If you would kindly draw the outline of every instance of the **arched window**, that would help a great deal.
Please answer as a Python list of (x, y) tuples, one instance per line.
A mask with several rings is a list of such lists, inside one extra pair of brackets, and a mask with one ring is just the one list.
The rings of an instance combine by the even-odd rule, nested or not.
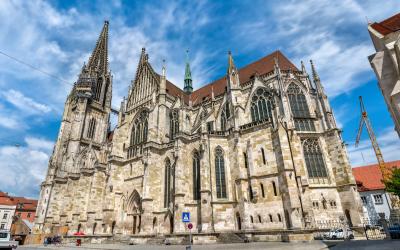
[(261, 183), (260, 185), (262, 197), (265, 198), (265, 193), (263, 184)]
[(265, 152), (263, 148), (261, 148), (261, 151), (263, 163), (265, 166), (266, 162)]
[(96, 122), (95, 118), (91, 118), (89, 122), (89, 124), (87, 132), (87, 138), (92, 139), (93, 139), (95, 131), (96, 123)]
[(274, 196), (277, 196), (277, 190), (276, 185), (274, 181), (272, 181), (272, 184)]
[(221, 119), (221, 131), (225, 131), (226, 129), (227, 120), (230, 118), (230, 114), (231, 115), (229, 102), (227, 102), (222, 106)]
[(273, 113), (273, 102), (272, 95), (264, 88), (258, 88), (252, 98), (251, 107), (251, 113), (252, 121), (254, 122), (267, 120), (265, 121), (272, 121)]
[(270, 223), (271, 222), (273, 222), (273, 218), (271, 214), (269, 214)]
[(280, 214), (278, 213), (277, 215), (279, 223), (280, 222), (282, 222), (282, 219)]
[(164, 207), (167, 208), (168, 208), (171, 201), (172, 194), (171, 193), (172, 187), (171, 182), (172, 174), (170, 161), (167, 157), (167, 159), (165, 162), (165, 172), (164, 191)]
[(291, 83), (288, 88), (287, 91), (291, 109), (295, 123), (295, 126), (297, 130), (304, 131), (315, 131), (315, 128), (313, 120), (311, 118), (310, 114), (305, 95), (299, 86), (293, 83)]
[(224, 157), (222, 149), (218, 146), (215, 151), (215, 168), (216, 182), (216, 186), (217, 198), (227, 198), (226, 191), (225, 171)]
[(175, 138), (176, 135), (179, 131), (179, 112), (176, 110), (172, 110), (170, 113), (170, 140), (176, 139)]
[(198, 152), (196, 150), (193, 155), (193, 199), (196, 200), (200, 200), (200, 182), (201, 178), (200, 173), (200, 156)]
[(262, 219), (260, 215), (258, 215), (259, 224), (260, 223), (262, 223)]
[(250, 216), (250, 219), (251, 223), (255, 223), (254, 222), (253, 216)]
[(132, 129), (131, 128), (130, 146), (128, 150), (128, 158), (134, 156), (138, 153), (138, 149), (140, 150), (139, 153), (141, 153), (142, 147), (136, 147), (146, 142), (147, 141), (148, 129), (148, 112), (144, 109), (136, 118), (133, 122)]
[(312, 139), (311, 138), (303, 140), (303, 150), (309, 178), (327, 178), (327, 173), (321, 150), (318, 141), (318, 139)]

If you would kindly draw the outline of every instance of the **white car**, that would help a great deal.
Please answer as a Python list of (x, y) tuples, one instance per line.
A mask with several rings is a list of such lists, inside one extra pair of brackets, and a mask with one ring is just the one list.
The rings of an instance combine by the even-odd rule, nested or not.
[(324, 234), (324, 238), (327, 239), (333, 239), (331, 240), (340, 239), (354, 239), (354, 235), (352, 230), (348, 228), (344, 230), (342, 228), (338, 228), (336, 229), (332, 229), (328, 232)]
[(0, 249), (7, 249), (11, 250), (17, 248), (18, 244), (18, 242), (16, 241), (10, 241), (10, 232), (8, 231), (0, 231)]

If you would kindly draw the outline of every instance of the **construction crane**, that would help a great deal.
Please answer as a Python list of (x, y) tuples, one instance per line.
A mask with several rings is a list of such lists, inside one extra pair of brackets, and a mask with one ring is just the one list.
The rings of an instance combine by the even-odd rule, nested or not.
[(361, 117), (355, 144), (355, 147), (358, 147), (364, 123), (365, 125), (370, 139), (377, 159), (380, 170), (382, 174), (384, 182), (385, 181), (391, 178), (391, 172), (385, 167), (385, 163), (379, 146), (375, 135), (374, 133), (365, 108), (362, 98), (362, 96), (359, 96), (361, 113)]

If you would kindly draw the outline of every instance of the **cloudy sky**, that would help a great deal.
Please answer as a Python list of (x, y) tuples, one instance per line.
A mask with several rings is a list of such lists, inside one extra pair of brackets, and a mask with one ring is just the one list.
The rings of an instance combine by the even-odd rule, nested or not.
[[(110, 21), (109, 44), (110, 66), (114, 76), (113, 105), (117, 107), (134, 77), (139, 55), (142, 47), (146, 47), (152, 64), (158, 72), (164, 58), (166, 61), (168, 79), (183, 88), (185, 50), (189, 48), (195, 89), (220, 77), (226, 72), (227, 51), (232, 50), (236, 64), (240, 67), (279, 49), (291, 59), (293, 63), (299, 66), (301, 61), (314, 60), (332, 104), (346, 143), (353, 167), (376, 162), (367, 134), (364, 133), (359, 148), (353, 147), (359, 120), (358, 96), (362, 94), (386, 161), (399, 159), (400, 143), (367, 59), (374, 51), (367, 29), (367, 21), (380, 21), (400, 11), (400, 0), (385, 0), (385, 4), (374, 0), (354, 0), (268, 1), (208, 1), (68, 1), (16, 1), (1, 0), (0, 5), (0, 171), (1, 176), (0, 189), (16, 195), (38, 196), (39, 186), (46, 172), (48, 159), (57, 136), (65, 99), (83, 64), (89, 58), (105, 19)], [(5, 53), (66, 81), (60, 81), (10, 59), (1, 53)]]

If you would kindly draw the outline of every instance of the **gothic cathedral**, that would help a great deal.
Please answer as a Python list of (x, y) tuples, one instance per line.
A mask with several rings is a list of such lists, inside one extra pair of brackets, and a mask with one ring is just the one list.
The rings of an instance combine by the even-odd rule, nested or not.
[[(118, 111), (111, 108), (113, 78), (108, 65), (108, 24), (107, 20), (88, 63), (84, 64), (78, 79), (67, 98), (58, 137), (48, 167), (46, 178), (42, 184), (35, 224), (36, 232), (49, 233), (63, 228), (68, 235), (80, 231), (88, 235), (130, 236), (151, 237), (157, 235), (176, 236), (189, 232), (182, 220), (182, 212), (190, 212), (192, 232), (203, 234), (227, 232), (267, 232), (273, 230), (303, 230), (317, 221), (345, 218), (350, 224), (357, 225), (361, 222), (361, 204), (344, 144), (323, 86), (312, 62), (312, 79), (308, 74), (302, 62), (299, 70), (279, 50), (239, 69), (235, 65), (232, 54), (228, 54), (227, 73), (222, 78), (193, 91), (190, 64), (186, 62), (183, 90), (168, 81), (165, 65), (160, 75), (152, 68), (148, 54), (143, 48), (131, 86)], [(110, 116), (112, 112), (118, 114), (118, 124), (113, 131), (110, 127)]]

